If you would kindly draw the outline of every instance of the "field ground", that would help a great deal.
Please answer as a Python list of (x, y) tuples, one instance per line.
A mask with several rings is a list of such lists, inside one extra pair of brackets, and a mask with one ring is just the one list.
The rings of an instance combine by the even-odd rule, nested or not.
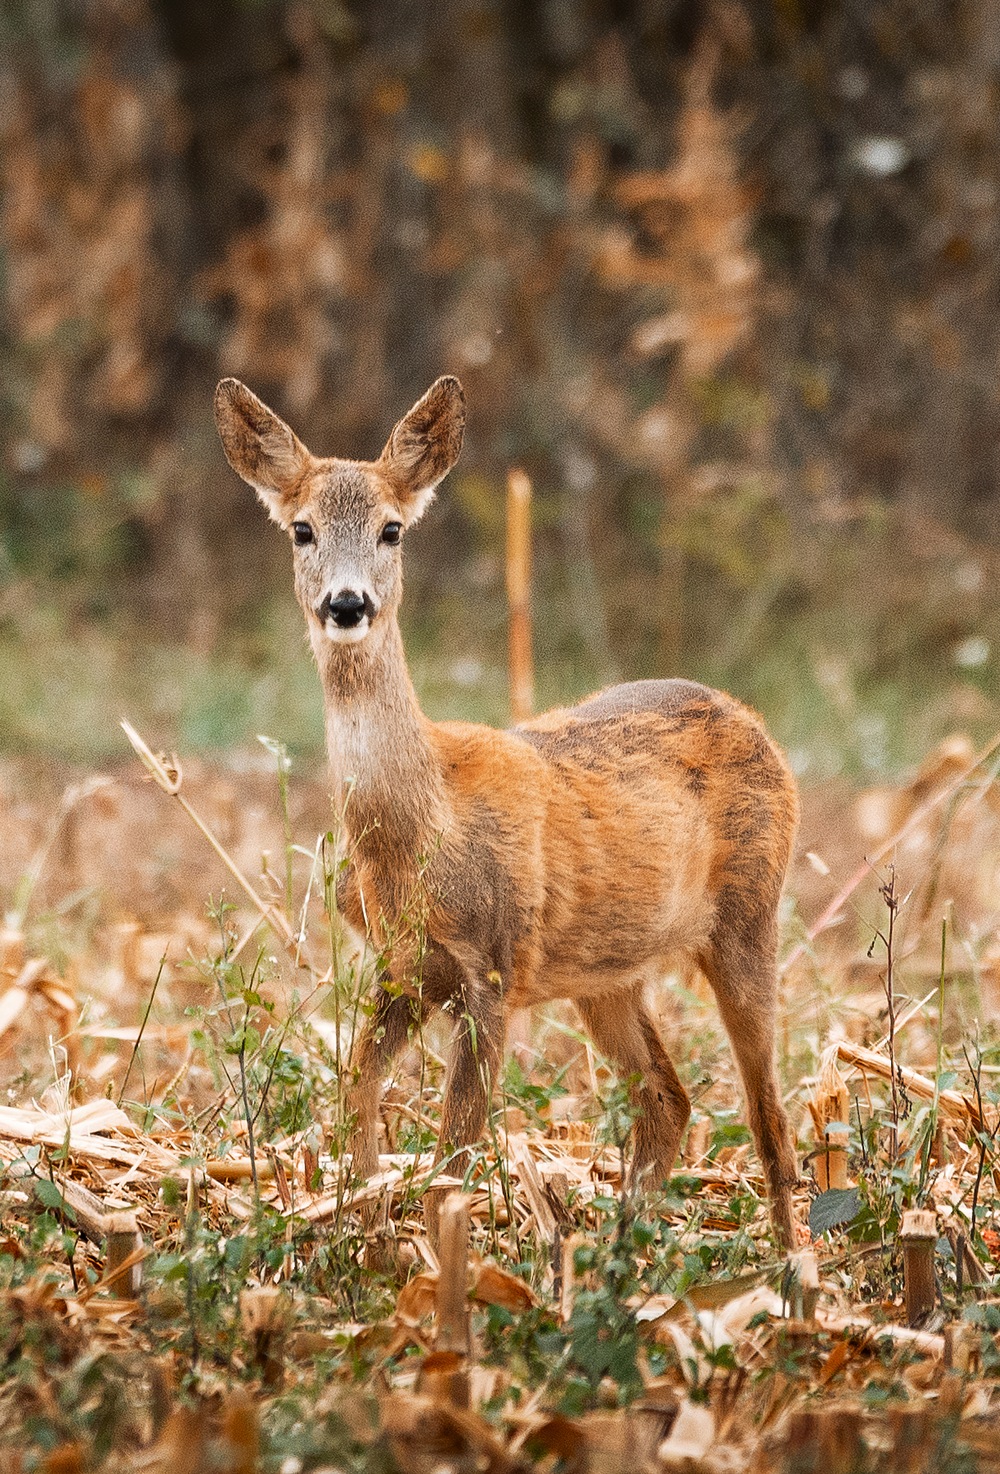
[[(181, 804), (158, 788), (137, 762), (97, 774), (8, 758), (0, 766), (0, 888), (6, 920), (0, 955), (1, 1197), (0, 1469), (435, 1469), (960, 1470), (996, 1467), (1000, 1308), (996, 1285), (1000, 978), (1000, 746), (978, 754), (958, 735), (936, 749), (908, 784), (860, 793), (841, 783), (805, 792), (803, 828), (786, 904), (780, 1062), (804, 1168), (796, 1203), (804, 1249), (789, 1269), (773, 1249), (729, 1053), (702, 980), (678, 977), (660, 1000), (661, 1024), (696, 1110), (671, 1194), (632, 1199), (620, 1190), (627, 1098), (562, 1007), (512, 1021), (509, 1062), (489, 1138), (444, 1221), (439, 1257), (426, 1238), (420, 1191), (430, 1168), (446, 1038), (432, 1031), (403, 1059), (385, 1097), (382, 1176), (359, 1194), (341, 1173), (341, 1078), (365, 982), (345, 965), (324, 914), (321, 839), (332, 824), (321, 774), (291, 772), (284, 801), (273, 754), (237, 754), (215, 768), (189, 763), (179, 792), (272, 913), (272, 927)], [(919, 1245), (901, 1245), (904, 1214), (930, 1212), (931, 1298), (917, 1304)], [(828, 1123), (848, 1127), (847, 1154), (829, 1153), (831, 1191), (819, 1194)], [(291, 957), (280, 936), (293, 928), (302, 938)]]

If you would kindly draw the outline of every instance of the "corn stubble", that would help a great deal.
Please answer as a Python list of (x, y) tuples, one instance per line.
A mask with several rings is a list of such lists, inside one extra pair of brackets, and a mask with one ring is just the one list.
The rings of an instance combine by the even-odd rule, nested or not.
[[(620, 1468), (623, 1457), (654, 1469), (958, 1469), (990, 1467), (998, 1353), (992, 1306), (996, 1157), (992, 1025), (975, 1035), (967, 1016), (996, 1009), (982, 871), (1000, 851), (988, 768), (971, 773), (944, 819), (930, 823), (897, 869), (894, 1060), (885, 1043), (884, 960), (866, 947), (886, 926), (877, 909), (884, 871), (859, 884), (853, 950), (840, 927), (819, 933), (785, 975), (790, 1100), (831, 1191), (859, 1192), (860, 1214), (826, 1232), (789, 1272), (767, 1243), (762, 1187), (746, 1147), (725, 1137), (735, 1091), (697, 978), (686, 979), (683, 1033), (698, 1115), (681, 1165), (685, 1196), (650, 1202), (623, 1193), (615, 1130), (602, 1142), (593, 1091), (613, 1106), (612, 1077), (557, 1008), (533, 1025), (517, 1095), (498, 1100), (490, 1136), (458, 1191), (469, 1234), (441, 1265), (425, 1235), (419, 1192), (430, 1171), (441, 1073), (433, 1037), (403, 1059), (383, 1106), (377, 1224), (363, 1232), (338, 1160), (339, 1080), (349, 1072), (352, 1011), (361, 1010), (362, 980), (345, 968), (322, 904), (329, 891), (322, 843), (294, 853), (296, 913), (287, 915), (284, 866), (268, 863), (236, 910), (201, 926), (205, 961), (181, 966), (195, 925), (153, 933), (169, 957), (148, 1010), (159, 965), (135, 921), (109, 962), (98, 926), (88, 940), (28, 905), (4, 935), (0, 1002), (9, 1086), (0, 1121), (4, 1203), (1, 1425), (7, 1463), (36, 1446), (47, 1467), (258, 1467), (279, 1448), (357, 1468), (526, 1467), (549, 1459)], [(952, 897), (944, 939), (923, 899), (933, 880)], [(60, 924), (75, 953), (58, 969), (42, 950)], [(47, 1037), (35, 1081), (17, 1085), (16, 1068)], [(831, 891), (854, 862), (827, 850)], [(78, 839), (86, 843), (92, 794), (80, 801)], [(35, 900), (44, 899), (48, 857), (37, 867)], [(248, 1169), (251, 1136), (258, 1156), (256, 1193)], [(455, 1291), (465, 1277), (468, 1333)], [(29, 1376), (23, 1347), (43, 1348)], [(280, 853), (285, 821), (276, 814), (274, 850)], [(614, 1346), (601, 1339), (602, 1323), (618, 1327)], [(801, 1219), (811, 1211), (805, 1190), (795, 1198)], [(207, 842), (192, 824), (190, 850)]]

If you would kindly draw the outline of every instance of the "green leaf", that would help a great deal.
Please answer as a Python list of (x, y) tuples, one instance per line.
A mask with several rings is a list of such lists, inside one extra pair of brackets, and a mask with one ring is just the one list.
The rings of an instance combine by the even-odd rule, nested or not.
[(968, 1323), (979, 1326), (992, 1333), (1000, 1330), (1000, 1306), (993, 1304), (974, 1304), (965, 1307), (962, 1313), (962, 1320)]
[(654, 1242), (656, 1235), (656, 1230), (654, 1226), (641, 1220), (637, 1220), (633, 1227), (633, 1241), (638, 1249), (644, 1249)]
[(879, 1219), (871, 1205), (863, 1202), (856, 1216), (848, 1226), (848, 1236), (852, 1242), (871, 1244), (877, 1243), (885, 1236), (894, 1237), (899, 1227), (899, 1213), (892, 1207), (883, 1221)]
[(809, 1215), (809, 1226), (814, 1236), (821, 1234), (841, 1225), (851, 1223), (857, 1217), (860, 1205), (860, 1195), (857, 1188), (850, 1189), (830, 1189), (820, 1194), (811, 1204)]
[(36, 1181), (35, 1191), (38, 1198), (44, 1206), (58, 1212), (63, 1212), (74, 1218), (73, 1211), (66, 1201), (62, 1191), (55, 1183), (47, 1178)]

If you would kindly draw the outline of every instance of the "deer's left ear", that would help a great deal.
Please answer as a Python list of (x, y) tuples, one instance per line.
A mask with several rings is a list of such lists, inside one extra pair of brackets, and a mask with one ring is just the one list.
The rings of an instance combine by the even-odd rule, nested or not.
[(440, 482), (458, 459), (462, 448), (466, 415), (465, 397), (459, 380), (451, 375), (438, 379), (393, 430), (377, 464), (390, 483), (409, 527), (421, 516)]

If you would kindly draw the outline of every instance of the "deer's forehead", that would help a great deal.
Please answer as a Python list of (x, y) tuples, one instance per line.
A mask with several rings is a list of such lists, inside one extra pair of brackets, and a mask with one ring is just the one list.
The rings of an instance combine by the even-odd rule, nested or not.
[(388, 485), (374, 466), (362, 463), (331, 460), (321, 463), (312, 477), (308, 497), (308, 504), (316, 516), (326, 524), (342, 520), (348, 525), (363, 525), (383, 514), (386, 507), (394, 504)]

